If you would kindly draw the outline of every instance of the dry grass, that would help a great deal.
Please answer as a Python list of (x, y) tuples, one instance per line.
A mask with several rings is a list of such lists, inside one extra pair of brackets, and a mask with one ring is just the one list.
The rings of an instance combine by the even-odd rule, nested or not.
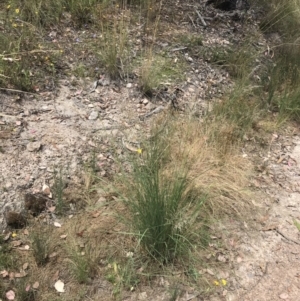
[[(44, 236), (33, 238), (49, 242), (48, 249), (32, 251), (32, 242), (21, 230), (16, 234), (31, 247), (29, 252), (14, 250), (12, 257), (18, 258), (17, 266), (4, 267), (16, 273), (27, 261), (29, 266), (28, 276), (24, 279), (29, 284), (39, 281), (36, 300), (84, 300), (91, 298), (98, 300), (107, 300), (122, 298), (122, 293), (137, 289), (137, 285), (152, 284), (157, 275), (166, 274), (173, 283), (184, 281), (189, 282), (193, 279), (196, 286), (205, 281), (204, 277), (199, 281), (199, 269), (215, 263), (201, 260), (206, 252), (200, 248), (204, 245), (194, 244), (183, 260), (177, 258), (168, 266), (161, 267), (141, 246), (136, 234), (131, 232), (131, 227), (120, 219), (130, 215), (129, 209), (116, 197), (108, 198), (105, 204), (98, 206), (95, 200), (97, 190), (94, 173), (85, 175), (85, 188), (78, 192), (72, 192), (84, 205), (75, 204), (85, 208), (72, 218), (62, 217), (62, 228), (53, 227), (46, 234), (42, 231), (37, 233)], [(163, 176), (171, 182), (182, 167), (187, 170), (188, 187), (186, 191), (199, 197), (206, 196), (206, 205), (195, 219), (199, 224), (190, 229), (194, 233), (199, 230), (198, 225), (205, 223), (207, 227), (198, 237), (205, 238), (210, 236), (212, 228), (211, 219), (221, 219), (225, 215), (246, 217), (251, 209), (249, 202), (251, 194), (248, 188), (249, 178), (252, 172), (252, 166), (248, 159), (243, 157), (240, 147), (243, 135), (251, 129), (257, 118), (257, 99), (250, 93), (246, 95), (242, 93), (215, 105), (210, 119), (201, 122), (188, 116), (163, 116), (164, 124), (161, 119), (157, 120), (157, 127), (154, 131), (168, 148), (167, 155), (162, 162)], [(125, 78), (131, 69), (130, 63), (129, 21), (115, 19), (111, 25), (104, 29), (102, 44), (98, 52), (100, 59), (110, 77)], [(153, 45), (144, 45), (143, 52), (137, 60), (140, 67), (139, 82), (142, 93), (151, 95), (165, 79), (180, 79), (179, 74), (183, 69), (182, 65), (173, 67), (169, 59), (153, 50)], [(226, 55), (227, 66), (232, 67), (232, 74), (242, 78), (247, 77), (256, 54), (245, 52), (247, 45), (242, 45), (239, 55)], [(97, 20), (89, 12), (94, 11), (91, 5), (86, 12), (84, 5), (67, 9), (72, 12), (72, 22), (80, 25)], [(144, 37), (153, 35), (154, 41), (159, 21), (150, 10), (152, 1), (150, 1), (145, 4), (146, 21), (144, 27)], [(6, 278), (0, 285), (0, 293), (10, 288), (24, 291), (23, 283), (17, 280), (10, 281)], [(293, 98), (287, 97), (292, 103), (284, 99), (284, 104), (288, 104), (287, 111), (298, 112), (298, 94)], [(66, 294), (59, 297), (53, 286), (57, 279), (61, 279), (66, 285)], [(285, 66), (290, 66), (292, 56), (284, 55), (290, 59), (283, 62), (278, 71), (278, 80), (274, 85), (276, 90)], [(202, 39), (190, 37), (183, 43), (192, 48), (201, 45)], [(32, 82), (27, 83), (28, 76), (23, 75), (19, 88), (32, 88)], [(269, 17), (271, 22), (283, 20), (276, 5), (275, 13)], [(291, 75), (288, 84), (295, 79), (295, 87), (298, 83), (298, 73), (294, 76), (294, 68), (286, 69)], [(0, 75), (9, 75), (5, 70), (10, 63), (4, 61), (4, 67), (0, 68)], [(62, 183), (58, 183), (58, 193), (60, 198), (64, 197)], [(23, 32), (21, 28), (14, 29), (10, 23), (7, 33), (17, 30)], [(118, 187), (125, 194), (129, 191), (129, 187)], [(298, 64), (298, 47), (293, 57)], [(36, 225), (31, 225), (28, 230), (33, 233)], [(47, 252), (36, 261), (38, 253)], [(27, 51), (36, 49), (37, 45), (33, 44)], [(130, 174), (126, 173), (129, 182), (133, 180)], [(181, 215), (192, 212), (187, 208)], [(1, 79), (2, 84), (8, 85), (8, 81)], [(282, 51), (288, 54), (293, 51), (287, 47), (286, 52)], [(11, 51), (19, 52), (17, 45)], [(80, 19), (82, 9), (85, 17)], [(40, 25), (40, 15), (36, 22)], [(5, 41), (5, 45), (9, 45), (9, 40)], [(169, 275), (181, 275), (173, 278)], [(202, 287), (209, 287), (206, 282)], [(79, 67), (78, 72), (84, 74)], [(70, 1), (75, 5), (77, 1)], [(278, 0), (273, 3), (282, 3)], [(54, 19), (60, 19), (60, 15)], [(289, 1), (293, 4), (298, 2)], [(132, 253), (133, 257), (127, 255)]]
[[(245, 212), (245, 208), (249, 208), (248, 202), (249, 192), (247, 188), (250, 174), (251, 174), (251, 164), (248, 159), (244, 158), (237, 147), (232, 146), (223, 153), (218, 146), (220, 141), (210, 139), (215, 131), (214, 127), (198, 120), (189, 120), (185, 117), (170, 122), (169, 126), (174, 134), (167, 137), (167, 142), (170, 146), (170, 157), (169, 162), (166, 167), (166, 174), (171, 177), (173, 173), (181, 164), (187, 165), (189, 170), (188, 175), (191, 183), (200, 194), (207, 194), (209, 206), (212, 210), (214, 215), (216, 216), (222, 213), (233, 214), (241, 214)], [(223, 125), (219, 130), (224, 136), (226, 131), (230, 133), (230, 126)]]

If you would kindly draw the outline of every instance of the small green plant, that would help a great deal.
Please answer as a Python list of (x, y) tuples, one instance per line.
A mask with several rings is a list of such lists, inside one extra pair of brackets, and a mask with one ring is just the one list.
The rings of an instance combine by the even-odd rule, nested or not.
[(80, 63), (73, 69), (73, 74), (78, 77), (84, 78), (87, 74), (86, 66), (84, 64)]
[(140, 281), (137, 275), (136, 270), (135, 261), (133, 257), (129, 257), (127, 261), (121, 264), (119, 264), (115, 261), (114, 261), (109, 265), (109, 269), (106, 275), (106, 279), (114, 285), (114, 290), (113, 292), (115, 296), (121, 295), (120, 294), (123, 289), (132, 291), (135, 287)]
[(178, 46), (183, 46), (188, 48), (188, 50), (195, 54), (199, 52), (199, 46), (203, 46), (203, 39), (201, 35), (185, 34), (181, 34), (175, 38), (175, 41), (180, 45)]
[(70, 12), (71, 14), (72, 19), (77, 26), (80, 27), (84, 25), (86, 25), (90, 23), (93, 23), (94, 19), (94, 14), (96, 6), (96, 4), (100, 1), (98, 0), (80, 0), (82, 1), (74, 0), (67, 0), (62, 2), (66, 10)]
[(180, 289), (177, 288), (179, 287), (176, 287), (172, 290), (171, 295), (169, 299), (169, 301), (177, 301), (180, 295)]
[(292, 221), (294, 222), (294, 224), (297, 228), (300, 233), (300, 223), (296, 220)]
[(67, 251), (69, 256), (69, 266), (71, 273), (78, 283), (82, 283), (87, 284), (93, 279), (97, 271), (97, 263), (99, 255), (98, 255), (97, 251), (93, 250), (88, 244), (84, 248), (78, 249), (77, 247), (71, 248), (67, 247)]
[(299, 18), (299, 7), (300, 3), (298, 0), (292, 1), (275, 0), (273, 1), (261, 1), (257, 4), (266, 12), (260, 25), (262, 31), (268, 35), (278, 33), (277, 37), (271, 50), (272, 58), (271, 62), (266, 64), (266, 74), (262, 78), (263, 93), (267, 92), (266, 98), (269, 109), (279, 112), (279, 118), (282, 120), (294, 119), (299, 121), (300, 115), (299, 91), (300, 73), (300, 61), (299, 56), (300, 52), (299, 41), (299, 33), (297, 29), (300, 25)]
[(2, 236), (0, 236), (0, 270), (2, 270), (16, 267), (16, 261), (14, 257), (14, 255), (11, 249), (7, 243), (4, 240)]
[(49, 239), (48, 232), (45, 232), (41, 230), (39, 231), (37, 230), (31, 234), (31, 238), (33, 253), (33, 255), (38, 266), (42, 266), (46, 264), (48, 262), (49, 256), (48, 258), (49, 252)]
[(184, 74), (185, 65), (180, 62), (178, 62), (175, 64), (170, 61), (172, 60), (161, 55), (153, 55), (151, 47), (147, 52), (143, 61), (140, 67), (139, 84), (140, 88), (144, 95), (152, 97), (155, 91), (155, 90), (162, 86), (167, 82), (173, 81), (174, 82), (182, 79)]
[(54, 183), (52, 188), (54, 197), (56, 200), (56, 211), (59, 215), (63, 215), (65, 212), (67, 208), (66, 202), (65, 202), (63, 193), (65, 188), (65, 182), (63, 176), (63, 168), (61, 167), (57, 170), (58, 169), (54, 169)]
[(89, 160), (89, 164), (88, 168), (89, 167), (91, 171), (93, 176), (95, 176), (98, 169), (97, 162), (96, 152), (94, 150), (91, 155), (90, 162)]
[(20, 301), (34, 301), (39, 299), (37, 299), (38, 295), (38, 291), (37, 291), (30, 286), (28, 284), (26, 280), (24, 279), (20, 279), (20, 281), (16, 282), (16, 292), (17, 300)]

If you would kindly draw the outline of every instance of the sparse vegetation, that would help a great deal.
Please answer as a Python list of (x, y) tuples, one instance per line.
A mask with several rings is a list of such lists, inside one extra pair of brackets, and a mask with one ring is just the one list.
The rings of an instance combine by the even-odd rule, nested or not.
[(123, 78), (127, 76), (129, 71), (131, 59), (130, 56), (131, 56), (129, 47), (128, 32), (128, 22), (124, 17), (123, 19), (114, 21), (112, 26), (102, 24), (102, 31), (101, 42), (100, 51), (98, 48), (97, 51), (100, 60), (105, 67), (109, 75), (113, 78), (121, 77)]
[(114, 261), (113, 262), (109, 264), (107, 273), (106, 274), (106, 279), (114, 285), (113, 295), (117, 298), (121, 295), (122, 291), (125, 290), (131, 291), (135, 289), (136, 285), (140, 282), (139, 278), (136, 272), (135, 259), (131, 256), (134, 256), (134, 254), (130, 254), (128, 258), (124, 263), (120, 264)]
[(49, 256), (49, 239), (48, 232), (46, 231), (37, 230), (31, 234), (32, 246), (33, 251), (33, 255), (35, 259), (37, 265), (40, 266), (44, 265), (48, 262)]
[(54, 171), (54, 183), (52, 188), (54, 197), (56, 200), (56, 211), (59, 215), (63, 215), (65, 212), (67, 208), (67, 205), (65, 201), (63, 193), (65, 188), (66, 183), (65, 182), (63, 176), (63, 168), (61, 167), (57, 170), (56, 168)]
[(0, 270), (11, 268), (13, 268), (16, 266), (15, 263), (14, 259), (12, 255), (12, 251), (9, 245), (4, 241), (4, 237), (0, 236)]
[(75, 245), (70, 246), (65, 246), (68, 254), (68, 261), (70, 270), (72, 275), (78, 283), (83, 284), (89, 284), (92, 280), (96, 274), (97, 270), (97, 265), (99, 250), (93, 250), (87, 245), (83, 247), (81, 245), (80, 249)]
[[(0, 298), (5, 299), (5, 293), (10, 289), (16, 291), (17, 300), (58, 300), (51, 280), (58, 269), (57, 279), (62, 279), (69, 285), (66, 300), (83, 300), (90, 295), (98, 295), (90, 287), (101, 278), (108, 281), (110, 293), (115, 299), (121, 299), (123, 292), (133, 292), (142, 284), (152, 284), (164, 271), (171, 280), (170, 300), (179, 300), (183, 290), (176, 285), (185, 281), (201, 290), (211, 286), (211, 279), (203, 281), (203, 256), (208, 266), (211, 256), (216, 263), (215, 249), (209, 256), (205, 253), (213, 236), (216, 241), (221, 238), (214, 233), (214, 221), (221, 221), (225, 216), (246, 218), (244, 213), (249, 211), (251, 194), (248, 181), (250, 161), (240, 153), (246, 141), (255, 140), (261, 129), (259, 125), (265, 120), (274, 127), (290, 120), (300, 122), (300, 53), (298, 32), (300, 0), (290, 1), (277, 0), (252, 2), (265, 13), (261, 21), (259, 35), (246, 33), (241, 41), (224, 46), (206, 46), (202, 34), (164, 33), (159, 26), (162, 4), (151, 1), (109, 1), (101, 0), (43, 1), (32, 0), (24, 1), (12, 0), (0, 2), (0, 88), (7, 90), (19, 90), (30, 92), (53, 89), (60, 78), (63, 57), (73, 56), (65, 68), (72, 75), (82, 79), (97, 77), (109, 78), (114, 93), (119, 93), (120, 87), (128, 87), (128, 97), (148, 96), (144, 103), (138, 103), (138, 113), (144, 113), (144, 108), (158, 101), (172, 103), (174, 110), (156, 119), (141, 148), (129, 155), (125, 149), (112, 149), (101, 157), (104, 161), (99, 165), (97, 154), (103, 150), (97, 146), (88, 163), (89, 173), (83, 186), (83, 176), (77, 174), (81, 187), (92, 200), (78, 215), (66, 217), (68, 208), (65, 196), (66, 181), (63, 168), (55, 168), (52, 188), (53, 204), (42, 217), (42, 222), (27, 225), (24, 229), (31, 228), (28, 239), (20, 229), (20, 246), (27, 240), (31, 250), (21, 256), (13, 248), (15, 240), (10, 235), (6, 242), (0, 235), (0, 271), (6, 275), (0, 282)], [(170, 92), (165, 99), (156, 97), (161, 91), (166, 92), (168, 87), (180, 91), (176, 84), (190, 81), (186, 76), (186, 70), (199, 74), (195, 61), (197, 59), (213, 64), (214, 68), (221, 68), (234, 81), (227, 91), (220, 91), (218, 99), (213, 99), (205, 117), (188, 116), (185, 104), (179, 114), (175, 109), (176, 95)], [(18, 256), (31, 263), (28, 278), (41, 274), (45, 283), (39, 292), (31, 288), (27, 289), (27, 278), (19, 281), (11, 274), (21, 269), (17, 264)], [(104, 173), (98, 177), (99, 166), (109, 160), (116, 162), (115, 154), (120, 155), (122, 161), (109, 179)], [(106, 94), (99, 89), (99, 98), (88, 105), (101, 113), (107, 109), (103, 104)], [(279, 39), (271, 47), (255, 43), (264, 34), (267, 41), (274, 32), (279, 33)], [(49, 225), (57, 214), (64, 223), (50, 232)], [(203, 75), (199, 76), (195, 87), (199, 88), (199, 99), (205, 96), (201, 94)], [(174, 46), (157, 40), (161, 36), (175, 42)], [(83, 89), (77, 92), (85, 102), (87, 93)], [(54, 243), (57, 252), (50, 259), (50, 248)], [(0, 153), (6, 152), (6, 145), (1, 142)], [(218, 79), (212, 78), (208, 85), (215, 85)], [(299, 222), (294, 219), (294, 225), (299, 231)], [(3, 186), (2, 190), (5, 194), (10, 189)], [(81, 119), (88, 119), (88, 115), (79, 115)], [(99, 134), (91, 132), (91, 140)], [(80, 155), (86, 155), (83, 149)], [(105, 193), (106, 189), (114, 193)], [(126, 129), (133, 125), (128, 123)]]
[(172, 63), (172, 59), (161, 55), (153, 55), (152, 49), (148, 49), (144, 57), (142, 57), (143, 61), (140, 68), (140, 73), (139, 82), (140, 88), (144, 95), (152, 97), (151, 96), (155, 95), (155, 92), (159, 91), (160, 87), (164, 87), (169, 81), (178, 81), (182, 79), (184, 75), (185, 66), (182, 62)]

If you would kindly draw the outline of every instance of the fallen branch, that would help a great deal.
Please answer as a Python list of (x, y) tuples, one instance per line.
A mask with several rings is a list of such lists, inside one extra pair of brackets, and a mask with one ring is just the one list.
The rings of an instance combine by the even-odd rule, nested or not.
[(300, 242), (297, 241), (288, 237), (283, 233), (279, 230), (278, 229), (277, 227), (275, 230), (275, 231), (287, 240), (299, 245), (300, 245)]
[(196, 28), (196, 27), (193, 20), (189, 14), (188, 16), (190, 19), (194, 27)]
[(207, 25), (204, 19), (200, 13), (199, 11), (195, 10), (200, 20), (204, 27), (207, 27)]
[(163, 106), (159, 106), (153, 110), (152, 111), (141, 116), (140, 117), (141, 121), (142, 120), (151, 116), (154, 114), (156, 114), (164, 110), (165, 108)]
[(27, 94), (36, 95), (36, 93), (27, 92), (20, 90), (12, 89), (4, 88), (0, 88), (0, 90), (8, 91), (12, 92), (21, 93)]
[(188, 48), (183, 46), (182, 47), (174, 48), (169, 51), (172, 52), (173, 52), (185, 50)]

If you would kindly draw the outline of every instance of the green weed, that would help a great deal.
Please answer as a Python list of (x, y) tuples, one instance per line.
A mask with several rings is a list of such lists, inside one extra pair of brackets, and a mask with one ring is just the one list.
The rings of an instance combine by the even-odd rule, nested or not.
[(294, 222), (294, 224), (297, 228), (300, 233), (300, 223), (296, 220), (292, 221)]
[(96, 251), (87, 246), (83, 247), (85, 248), (78, 249), (77, 247), (73, 248), (66, 248), (69, 255), (69, 266), (71, 273), (78, 283), (85, 284), (89, 284), (95, 275), (97, 267), (98, 253), (93, 253)]
[(37, 300), (38, 296), (38, 291), (29, 286), (26, 279), (20, 279), (20, 281), (16, 282), (16, 292), (17, 300), (20, 301), (33, 301)]
[(71, 13), (72, 20), (74, 21), (74, 24), (80, 27), (83, 25), (86, 25), (94, 22), (94, 13), (96, 9), (96, 4), (102, 1), (97, 0), (80, 0), (82, 1), (74, 0), (70, 0), (66, 1), (63, 1), (64, 6), (67, 11)]
[(8, 243), (5, 242), (2, 236), (0, 236), (0, 270), (2, 270), (16, 267), (16, 260), (15, 260), (13, 252), (9, 246)]
[(165, 83), (178, 81), (183, 79), (184, 74), (185, 66), (182, 62), (173, 63), (170, 58), (165, 57), (161, 55), (153, 55), (151, 47), (146, 53), (145, 57), (140, 67), (139, 81), (139, 85), (141, 90), (143, 94), (151, 97), (154, 93), (160, 86), (164, 86)]
[(119, 264), (117, 262), (113, 261), (109, 266), (110, 267), (106, 275), (106, 279), (114, 285), (114, 287), (113, 294), (116, 296), (120, 295), (120, 294), (123, 289), (132, 291), (140, 281), (136, 271), (135, 261), (133, 257), (129, 257), (125, 263)]
[(33, 255), (38, 266), (42, 266), (46, 264), (48, 262), (49, 256), (48, 258), (49, 252), (49, 243), (50, 243), (49, 239), (48, 232), (40, 231), (36, 231), (31, 234), (31, 240), (33, 252)]
[(62, 215), (64, 214), (67, 208), (67, 205), (64, 198), (64, 194), (63, 193), (65, 188), (65, 184), (66, 184), (63, 177), (63, 168), (61, 167), (57, 170), (58, 169), (54, 169), (54, 182), (52, 187), (53, 193), (53, 195), (56, 201), (56, 210), (57, 214)]

